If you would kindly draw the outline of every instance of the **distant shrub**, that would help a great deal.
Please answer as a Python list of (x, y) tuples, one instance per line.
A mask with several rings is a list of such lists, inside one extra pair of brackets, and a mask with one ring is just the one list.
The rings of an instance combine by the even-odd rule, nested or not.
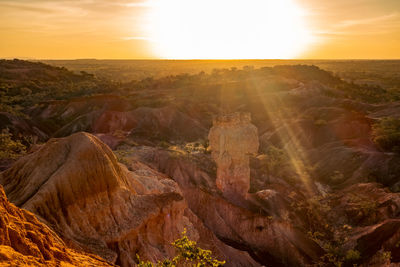
[(390, 266), (391, 262), (392, 256), (390, 251), (386, 251), (382, 249), (376, 253), (372, 258), (370, 264), (376, 266)]
[(323, 126), (327, 125), (327, 121), (322, 119), (317, 119), (319, 120), (314, 121), (314, 125), (319, 126)]
[(123, 164), (127, 166), (128, 168), (130, 164), (127, 158), (129, 156), (129, 152), (125, 150), (120, 149), (118, 150), (113, 151), (115, 156), (116, 156), (118, 162)]
[(183, 149), (185, 151), (188, 153), (203, 153), (205, 154), (210, 153), (208, 140), (199, 140), (196, 142), (192, 142), (184, 144)]
[(346, 254), (345, 259), (348, 262), (354, 262), (359, 260), (360, 258), (360, 252), (356, 250), (348, 250)]
[(206, 154), (210, 154), (211, 152), (210, 148), (209, 141), (208, 139), (204, 139), (202, 143), (204, 149), (204, 153)]
[(281, 172), (283, 168), (285, 164), (286, 165), (289, 160), (289, 158), (285, 150), (284, 150), (272, 145), (270, 145), (265, 152), (266, 156), (266, 169), (268, 177), (269, 177), (273, 174), (279, 174), (279, 169)]
[(343, 173), (342, 173), (339, 171), (333, 171), (335, 172), (331, 175), (330, 180), (335, 183), (338, 183), (343, 181), (344, 177)]
[(158, 144), (158, 146), (164, 149), (168, 149), (171, 145), (166, 141), (160, 141)]
[(352, 209), (353, 214), (350, 219), (358, 224), (363, 221), (370, 224), (377, 223), (378, 219), (379, 221), (378, 203), (367, 196), (361, 194), (357, 195), (352, 193), (349, 193), (348, 198), (349, 196), (349, 202), (353, 208)]
[(0, 137), (0, 159), (15, 159), (22, 155), (26, 153), (26, 146), (21, 143), (21, 141), (12, 139), (12, 134), (10, 133), (8, 128), (1, 130)]
[(375, 143), (383, 149), (389, 151), (393, 152), (400, 153), (400, 119), (388, 117), (383, 119), (379, 122), (373, 125), (373, 139)]
[(381, 255), (382, 262), (383, 261), (390, 261), (392, 257), (391, 254), (391, 252), (389, 251), (382, 251), (380, 255)]

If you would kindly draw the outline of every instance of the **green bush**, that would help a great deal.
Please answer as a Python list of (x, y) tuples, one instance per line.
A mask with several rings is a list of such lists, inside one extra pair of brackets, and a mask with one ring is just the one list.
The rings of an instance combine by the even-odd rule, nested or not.
[(145, 262), (140, 260), (138, 255), (139, 262), (138, 267), (154, 267), (171, 266), (169, 267), (178, 266), (191, 266), (202, 267), (209, 266), (214, 267), (223, 266), (225, 263), (225, 261), (220, 261), (212, 257), (212, 251), (202, 249), (198, 247), (196, 242), (189, 239), (186, 234), (186, 230), (182, 233), (182, 237), (174, 241), (172, 244), (175, 248), (177, 252), (177, 256), (175, 256), (172, 260), (168, 259), (154, 263), (149, 261)]
[(279, 175), (279, 171), (283, 170), (284, 166), (286, 166), (289, 160), (289, 158), (285, 150), (279, 148), (272, 145), (269, 145), (265, 153), (266, 155), (266, 171), (269, 178), (272, 174)]
[(348, 262), (355, 262), (359, 260), (360, 258), (360, 252), (356, 250), (348, 250), (346, 254), (345, 259)]

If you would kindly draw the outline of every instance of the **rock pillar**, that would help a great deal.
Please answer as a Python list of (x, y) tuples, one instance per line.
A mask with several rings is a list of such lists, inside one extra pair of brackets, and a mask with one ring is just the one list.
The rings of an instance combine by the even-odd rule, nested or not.
[(249, 154), (258, 152), (259, 144), (257, 128), (251, 122), (251, 118), (249, 113), (233, 113), (233, 114), (217, 116), (213, 121), (213, 126), (210, 130), (208, 138), (212, 153), (212, 157), (215, 161), (217, 165), (217, 175), (216, 184), (219, 189), (226, 195), (232, 196), (237, 195), (246, 196), (250, 187), (250, 177)]

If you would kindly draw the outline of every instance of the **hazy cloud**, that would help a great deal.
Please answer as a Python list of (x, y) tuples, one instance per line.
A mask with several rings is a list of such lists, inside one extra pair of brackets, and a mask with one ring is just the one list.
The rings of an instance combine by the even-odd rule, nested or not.
[(150, 7), (152, 6), (152, 2), (148, 1), (144, 1), (146, 2), (135, 2), (125, 3), (122, 5), (129, 7)]
[(150, 39), (150, 38), (142, 36), (130, 36), (126, 37), (122, 37), (123, 40), (142, 40), (149, 41)]
[(339, 28), (344, 28), (361, 25), (373, 25), (375, 26), (380, 24), (395, 23), (397, 24), (399, 21), (399, 14), (397, 13), (393, 13), (391, 14), (390, 14), (379, 16), (374, 17), (349, 20), (345, 20), (338, 23), (337, 26)]

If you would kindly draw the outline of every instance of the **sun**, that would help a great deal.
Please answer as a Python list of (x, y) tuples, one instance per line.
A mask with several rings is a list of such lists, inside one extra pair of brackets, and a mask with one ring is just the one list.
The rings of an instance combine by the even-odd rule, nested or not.
[(151, 5), (147, 33), (152, 42), (154, 51), (158, 57), (172, 59), (283, 59), (297, 57), (307, 46), (311, 40), (311, 36), (305, 22), (303, 10), (292, 0), (154, 0)]

